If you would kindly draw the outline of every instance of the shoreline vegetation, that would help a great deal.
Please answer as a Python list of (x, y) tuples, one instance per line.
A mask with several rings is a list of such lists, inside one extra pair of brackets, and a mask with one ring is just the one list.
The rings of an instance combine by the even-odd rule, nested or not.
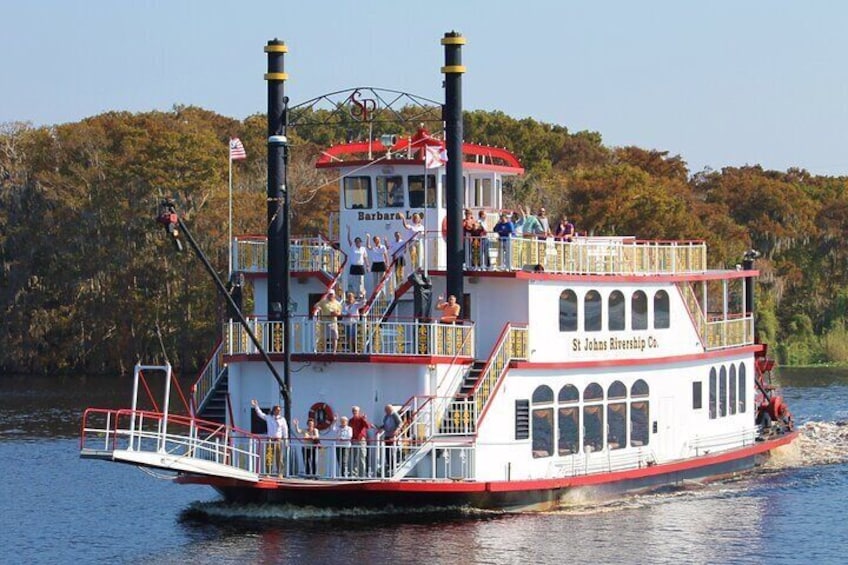
[[(236, 120), (197, 107), (175, 106), (171, 112), (109, 112), (77, 122), (44, 127), (20, 123), (0, 123), (0, 286), (5, 321), (0, 337), (0, 372), (21, 374), (128, 373), (135, 361), (163, 362), (163, 348), (177, 370), (189, 375), (203, 365), (226, 312), (202, 266), (188, 253), (176, 254), (153, 220), (161, 198), (173, 198), (199, 243), (220, 273), (227, 269), (228, 138), (240, 137), (247, 151), (247, 159), (234, 164), (234, 234), (265, 234), (266, 127), (264, 114)], [(544, 205), (553, 219), (567, 215), (580, 231), (595, 235), (635, 235), (642, 239), (704, 239), (708, 245), (709, 268), (734, 268), (748, 249), (758, 249), (757, 336), (783, 366), (848, 366), (848, 245), (848, 177), (815, 176), (799, 167), (777, 172), (752, 165), (691, 171), (681, 157), (664, 150), (605, 146), (600, 132), (570, 131), (566, 126), (510, 117), (499, 111), (471, 111), (464, 114), (464, 138), (470, 142), (506, 147), (521, 158), (527, 174), (504, 185), (506, 207)], [(367, 126), (353, 122), (342, 127), (329, 125), (292, 129), (289, 183), (292, 194), (292, 234), (312, 234), (325, 230), (326, 216), (338, 206), (335, 180), (313, 166), (321, 149), (334, 143), (367, 137)], [(413, 133), (375, 128), (373, 135)]]

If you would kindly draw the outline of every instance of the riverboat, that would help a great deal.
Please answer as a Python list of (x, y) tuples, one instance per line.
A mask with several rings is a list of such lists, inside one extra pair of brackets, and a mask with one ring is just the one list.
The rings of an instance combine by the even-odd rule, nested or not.
[[(408, 134), (374, 136), (325, 149), (315, 166), (339, 177), (339, 208), (323, 237), (290, 239), (287, 226), (286, 161), (288, 121), (294, 113), (283, 96), (285, 44), (276, 40), (267, 43), (269, 108), (269, 236), (235, 237), (231, 243), (232, 284), (252, 294), (252, 312), (242, 316), (238, 293), (228, 289), (231, 314), (181, 413), (171, 409), (173, 375), (169, 365), (136, 365), (132, 407), (116, 410), (89, 408), (82, 418), (80, 456), (174, 472), (178, 483), (210, 485), (229, 501), (337, 507), (467, 506), (503, 510), (548, 510), (570, 503), (722, 477), (753, 468), (797, 437), (789, 411), (768, 381), (773, 364), (754, 332), (755, 251), (731, 269), (709, 269), (704, 241), (645, 241), (634, 237), (577, 235), (570, 239), (530, 235), (501, 237), (493, 230), (505, 208), (503, 185), (524, 170), (510, 150), (463, 142), (461, 116), (462, 36), (452, 32), (444, 35), (445, 67), (444, 133), (434, 136), (423, 126)], [(352, 237), (393, 237), (401, 234), (383, 270), (360, 277)], [(366, 120), (377, 112), (386, 93), (356, 88), (337, 107)], [(330, 291), (354, 291), (355, 314), (338, 320), (330, 308), (313, 317), (317, 305), (327, 305)], [(266, 421), (252, 405), (255, 398), (263, 415), (281, 405), (290, 431), (279, 440), (268, 437)], [(339, 416), (351, 416), (354, 405), (372, 422), (352, 442), (343, 434)], [(172, 204), (159, 216), (171, 237), (193, 240)], [(454, 296), (460, 308), (457, 318), (433, 311), (435, 295)], [(460, 229), (464, 209), (480, 221), (487, 233), (468, 236)], [(165, 374), (161, 408), (149, 384), (152, 373)], [(313, 420), (317, 434), (297, 434), (298, 424)]]

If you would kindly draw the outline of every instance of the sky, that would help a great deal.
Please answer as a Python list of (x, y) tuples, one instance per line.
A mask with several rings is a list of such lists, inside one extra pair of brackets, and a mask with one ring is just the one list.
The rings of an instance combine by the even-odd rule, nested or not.
[(288, 43), (286, 93), (294, 104), (328, 93), (359, 86), (388, 88), (442, 101), (443, 33), (457, 30), (468, 40), (463, 49), (463, 109), (501, 110), (507, 115), (563, 125), (573, 132), (587, 130), (600, 133), (606, 146), (636, 146), (681, 156), (692, 172), (749, 164), (777, 170), (798, 167), (820, 175), (848, 175), (848, 2), (812, 0), (713, 0), (709, 1), (527, 0), (516, 2), (465, 0), (388, 1), (292, 0), (227, 2), (216, 0), (0, 0), (0, 122), (25, 121), (37, 126), (73, 122), (107, 111), (169, 110), (175, 105), (195, 105), (238, 120), (266, 110), (264, 43), (276, 37)]

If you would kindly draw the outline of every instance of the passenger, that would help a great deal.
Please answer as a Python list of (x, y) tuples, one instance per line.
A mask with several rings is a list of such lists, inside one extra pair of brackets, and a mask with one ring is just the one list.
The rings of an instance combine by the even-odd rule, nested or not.
[(383, 431), (384, 455), (384, 470), (385, 476), (390, 476), (394, 474), (395, 463), (397, 459), (397, 455), (395, 447), (396, 438), (402, 424), (402, 419), (395, 409), (391, 404), (386, 404), (384, 408), (385, 413), (382, 424), (379, 428)]
[(476, 266), (479, 255), (479, 240), (474, 235), (478, 230), (476, 221), (473, 216), (473, 213), (467, 209), (464, 212), (464, 219), (462, 223), (462, 227), (464, 247), (464, 251), (465, 267), (476, 271)]
[(404, 275), (405, 257), (402, 251), (406, 242), (404, 241), (400, 232), (396, 231), (394, 234), (394, 239), (389, 249), (389, 258), (393, 265), (393, 271), (395, 279), (395, 287), (399, 287), (403, 283)]
[[(524, 237), (544, 237), (545, 233), (542, 224), (537, 217), (531, 214), (529, 206), (524, 214), (523, 231)], [(520, 205), (518, 210), (521, 210)]]
[(336, 299), (335, 290), (330, 289), (325, 297), (318, 301), (313, 308), (313, 316), (318, 316), (317, 320), (320, 326), (323, 326), (320, 340), (318, 344), (318, 351), (325, 351), (328, 340), (332, 345), (332, 352), (337, 353), (339, 336), (337, 319), (342, 316), (342, 304)]
[(563, 216), (558, 225), (554, 235), (559, 241), (572, 242), (575, 234), (575, 228), (573, 224), (569, 222), (567, 216)]
[(347, 292), (345, 301), (341, 312), (345, 334), (345, 351), (350, 352), (357, 352), (357, 334), (356, 330), (360, 319), (360, 311), (366, 304), (365, 294), (360, 295), (359, 300), (355, 297), (353, 292)]
[(353, 454), (353, 460), (351, 466), (351, 470), (354, 477), (364, 478), (367, 476), (368, 430), (371, 426), (365, 415), (361, 414), (359, 406), (352, 406), (352, 416), (349, 421), (350, 426), (352, 430), (352, 441), (354, 445)]
[(425, 228), (422, 222), (422, 216), (418, 213), (412, 214), (412, 223), (407, 223), (406, 219), (400, 212), (398, 216), (401, 220), (406, 231), (403, 235), (404, 241), (412, 242), (407, 245), (410, 257), (410, 268), (414, 272), (422, 268), (423, 256), (422, 247), (425, 234)]
[(544, 233), (544, 237), (550, 237), (552, 234), (550, 227), (549, 218), (547, 217), (545, 207), (540, 207), (538, 214), (538, 220), (541, 226)]
[(443, 314), (439, 320), (444, 323), (455, 323), (460, 315), (461, 307), (456, 301), (455, 295), (449, 295), (447, 302), (443, 301), (443, 296), (438, 297), (439, 302), (436, 306), (436, 309), (443, 311)]
[(336, 459), (338, 463), (339, 471), (339, 475), (343, 477), (350, 477), (350, 460), (351, 440), (353, 436), (353, 431), (349, 423), (348, 418), (343, 416), (339, 419), (338, 415), (336, 415), (334, 421), (333, 429), (336, 433)]
[(506, 270), (511, 270), (511, 239), (515, 231), (515, 227), (507, 213), (501, 213), (499, 222), (493, 228), (494, 232), (498, 234), (499, 238), (500, 252), (500, 268)]
[[(287, 422), (281, 413), (281, 409), (279, 405), (275, 405), (272, 409), (270, 415), (264, 413), (260, 408), (256, 400), (252, 398), (251, 403), (258, 417), (265, 421), (267, 426), (268, 448), (271, 456), (269, 459), (274, 462), (278, 476), (281, 478), (284, 476), (286, 467), (286, 443), (289, 433)], [(267, 471), (271, 473), (270, 467)]]
[(371, 266), (372, 280), (371, 292), (373, 293), (378, 286), (385, 273), (388, 262), (388, 253), (386, 247), (382, 242), (380, 236), (373, 236), (373, 245), (372, 247), (370, 234), (366, 234), (366, 245)]
[(357, 237), (351, 242), (350, 226), (347, 226), (347, 237), (349, 249), (349, 259), (350, 263), (349, 272), (348, 290), (364, 294), (365, 292), (365, 284), (364, 280), (368, 258), (367, 248), (363, 245), (361, 237)]
[(315, 426), (315, 422), (313, 418), (307, 419), (307, 426), (306, 430), (300, 430), (297, 418), (292, 420), (297, 434), (302, 436), (303, 445), (302, 450), (305, 470), (304, 471), (306, 475), (311, 476), (317, 475), (316, 461), (317, 455), (317, 450), (320, 443), (320, 434), (318, 430)]
[(488, 234), (485, 226), (487, 217), (486, 212), (481, 209), (478, 213), (477, 226), (474, 232), (474, 237), (477, 239), (479, 256), (478, 259), (478, 265), (480, 269), (489, 270), (490, 266), (489, 259), (489, 245)]

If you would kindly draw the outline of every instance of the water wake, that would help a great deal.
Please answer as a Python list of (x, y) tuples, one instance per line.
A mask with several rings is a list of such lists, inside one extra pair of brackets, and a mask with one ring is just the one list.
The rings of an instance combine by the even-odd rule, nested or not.
[(240, 504), (217, 501), (210, 502), (195, 502), (181, 512), (181, 521), (218, 522), (266, 523), (303, 522), (333, 520), (358, 520), (365, 516), (378, 521), (383, 518), (390, 520), (402, 515), (404, 522), (425, 521), (437, 516), (440, 520), (451, 519), (482, 518), (490, 516), (499, 516), (503, 512), (482, 510), (466, 507), (437, 507), (397, 508), (390, 506), (378, 509), (357, 507), (347, 508), (332, 508), (304, 507), (286, 504)]
[(801, 433), (796, 441), (789, 445), (774, 451), (764, 468), (768, 470), (776, 470), (801, 467), (838, 464), (848, 462), (848, 421), (825, 422), (813, 421), (807, 422), (799, 427)]

